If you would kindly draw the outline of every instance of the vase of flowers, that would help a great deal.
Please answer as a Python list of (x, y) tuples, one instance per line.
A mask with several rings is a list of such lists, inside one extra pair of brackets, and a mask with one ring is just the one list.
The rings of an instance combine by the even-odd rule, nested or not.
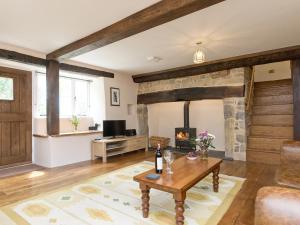
[(213, 139), (214, 141), (215, 137), (214, 135), (209, 133), (206, 131), (199, 133), (199, 134), (195, 140), (195, 142), (194, 142), (197, 148), (197, 150), (196, 150), (199, 154), (200, 155), (200, 159), (207, 160), (208, 158), (208, 154), (209, 148), (215, 148), (213, 144)]
[(73, 114), (71, 121), (72, 124), (74, 128), (75, 133), (76, 132), (78, 128), (78, 126), (80, 122), (78, 117), (74, 115)]

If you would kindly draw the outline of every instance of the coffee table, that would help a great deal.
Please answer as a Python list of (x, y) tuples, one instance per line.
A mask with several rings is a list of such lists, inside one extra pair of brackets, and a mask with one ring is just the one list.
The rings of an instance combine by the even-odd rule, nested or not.
[(164, 171), (159, 179), (155, 180), (151, 180), (146, 178), (147, 174), (155, 173), (154, 169), (145, 172), (135, 176), (133, 179), (139, 183), (142, 194), (142, 205), (143, 217), (147, 219), (149, 212), (149, 198), (150, 189), (152, 188), (167, 192), (172, 193), (175, 201), (176, 221), (177, 225), (184, 225), (184, 203), (186, 196), (186, 192), (192, 187), (204, 178), (211, 173), (213, 173), (213, 186), (214, 192), (218, 192), (219, 184), (219, 177), (220, 165), (223, 161), (220, 159), (210, 157), (206, 160), (197, 159), (195, 160), (189, 160), (185, 157), (182, 157), (174, 161), (172, 165), (172, 169), (174, 173), (171, 176)]

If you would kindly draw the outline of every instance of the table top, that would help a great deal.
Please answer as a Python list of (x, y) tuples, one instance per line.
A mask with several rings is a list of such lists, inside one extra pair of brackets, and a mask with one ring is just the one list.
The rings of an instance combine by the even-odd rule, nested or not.
[(208, 160), (203, 160), (199, 159), (193, 160), (189, 160), (184, 156), (174, 161), (172, 165), (173, 174), (171, 175), (166, 173), (165, 165), (162, 173), (159, 179), (155, 180), (151, 180), (145, 177), (149, 174), (155, 173), (155, 169), (150, 170), (135, 176), (133, 179), (138, 182), (148, 185), (149, 187), (170, 192), (174, 192), (187, 190), (193, 186), (219, 166), (223, 161), (220, 159), (209, 157)]

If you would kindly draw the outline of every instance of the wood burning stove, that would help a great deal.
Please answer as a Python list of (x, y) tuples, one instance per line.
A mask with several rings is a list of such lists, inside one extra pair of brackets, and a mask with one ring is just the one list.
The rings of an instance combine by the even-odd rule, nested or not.
[(184, 104), (184, 127), (180, 128), (175, 128), (175, 142), (176, 148), (188, 150), (189, 149), (195, 149), (196, 146), (192, 143), (191, 143), (190, 139), (192, 139), (196, 138), (196, 128), (190, 128), (189, 125), (189, 108), (190, 102), (188, 101), (187, 100)]

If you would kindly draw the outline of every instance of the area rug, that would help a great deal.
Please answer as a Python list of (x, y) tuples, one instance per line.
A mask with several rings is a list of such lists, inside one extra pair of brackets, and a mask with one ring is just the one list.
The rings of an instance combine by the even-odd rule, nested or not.
[[(141, 195), (138, 183), (134, 182), (132, 178), (135, 175), (153, 168), (153, 164), (149, 162), (144, 162), (120, 169), (56, 191), (51, 193), (41, 195), (31, 199), (27, 199), (21, 202), (0, 208), (0, 225), (26, 225), (30, 224), (35, 225), (107, 225), (155, 225), (153, 224), (168, 225), (175, 224), (174, 218), (175, 214), (174, 209), (175, 205), (171, 194), (152, 189), (150, 192), (150, 211), (149, 218), (145, 219), (142, 217), (141, 204)], [(185, 203), (185, 224), (192, 225), (213, 225), (218, 223), (229, 207), (244, 182), (243, 178), (228, 176), (220, 174), (220, 184), (218, 193), (213, 193), (212, 178), (210, 175), (188, 191)]]

